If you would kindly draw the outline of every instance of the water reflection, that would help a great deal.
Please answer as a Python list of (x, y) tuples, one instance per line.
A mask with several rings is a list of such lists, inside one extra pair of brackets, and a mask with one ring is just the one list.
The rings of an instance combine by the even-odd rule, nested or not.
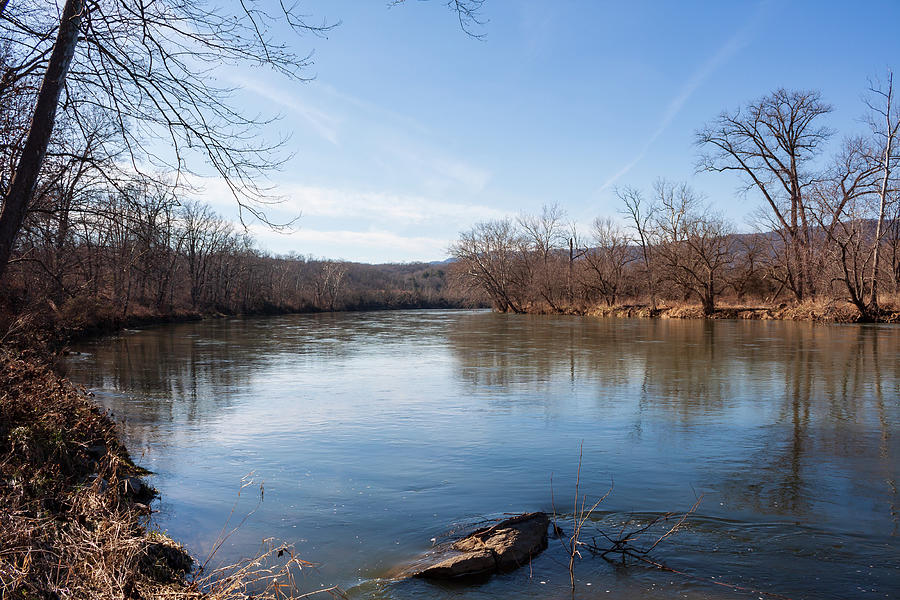
[[(92, 388), (123, 422), (131, 448), (146, 448), (144, 463), (159, 474), (154, 483), (164, 493), (159, 522), (200, 553), (211, 547), (233, 505), (234, 491), (249, 470), (265, 479), (266, 501), (223, 551), (224, 558), (244, 556), (268, 535), (296, 542), (301, 553), (324, 564), (306, 584), (342, 583), (360, 597), (562, 597), (565, 593), (564, 558), (552, 549), (532, 566), (547, 586), (515, 573), (473, 589), (383, 582), (380, 575), (429, 547), (429, 540), (457, 522), (506, 511), (550, 509), (549, 474), (558, 490), (572, 489), (578, 446), (584, 440), (583, 489), (603, 491), (616, 480), (603, 517), (612, 523), (635, 511), (651, 514), (691, 506), (696, 494), (706, 494), (695, 526), (661, 550), (664, 559), (686, 569), (755, 584), (792, 597), (839, 598), (874, 590), (882, 596), (900, 593), (897, 488), (900, 447), (893, 432), (900, 421), (900, 329), (888, 326), (828, 326), (778, 322), (585, 319), (445, 311), (422, 311), (233, 319), (154, 328), (88, 344), (71, 365), (73, 376)], [(621, 572), (593, 562), (582, 571), (599, 588), (592, 597), (607, 597), (606, 589), (631, 597), (746, 597), (692, 581), (676, 581), (655, 571)]]

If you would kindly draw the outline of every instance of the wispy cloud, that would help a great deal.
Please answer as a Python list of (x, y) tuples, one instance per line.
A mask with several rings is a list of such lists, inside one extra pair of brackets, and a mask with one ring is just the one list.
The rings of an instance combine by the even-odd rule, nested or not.
[(368, 222), (379, 222), (395, 226), (418, 225), (429, 223), (445, 224), (449, 222), (465, 224), (475, 221), (497, 218), (503, 216), (500, 211), (483, 205), (449, 202), (419, 196), (377, 191), (367, 191), (298, 185), (280, 185), (279, 192), (286, 199), (283, 208), (309, 217), (320, 217), (362, 220)]
[(272, 85), (241, 75), (231, 77), (232, 81), (243, 90), (248, 91), (280, 106), (306, 122), (321, 137), (335, 146), (339, 145), (338, 131), (340, 119), (328, 113), (300, 101), (295, 97)]
[(433, 193), (443, 193), (456, 188), (463, 188), (466, 192), (477, 193), (484, 190), (493, 175), (489, 170), (474, 165), (467, 161), (450, 156), (422, 140), (408, 137), (400, 133), (395, 132), (382, 143), (380, 150), (383, 156), (382, 161), (386, 168), (403, 169), (405, 177), (417, 176), (426, 189)]
[(404, 236), (390, 231), (382, 230), (361, 231), (301, 229), (289, 234), (281, 234), (260, 226), (253, 226), (249, 229), (262, 247), (275, 252), (285, 253), (289, 251), (297, 251), (301, 253), (308, 249), (317, 256), (364, 262), (428, 260), (445, 259), (451, 240), (443, 238), (414, 236)]
[(695, 92), (711, 75), (725, 64), (740, 50), (749, 43), (753, 33), (761, 19), (763, 3), (752, 18), (740, 29), (709, 59), (702, 64), (695, 71), (676, 96), (669, 101), (657, 127), (635, 156), (612, 176), (607, 179), (600, 187), (598, 191), (604, 191), (613, 185), (643, 159), (656, 141), (667, 129)]
[[(268, 212), (275, 222), (286, 221), (298, 216), (299, 220), (287, 232), (278, 232), (260, 224), (249, 224), (248, 230), (252, 232), (262, 247), (277, 253), (298, 252), (362, 261), (441, 259), (445, 257), (447, 248), (458, 231), (469, 227), (475, 222), (505, 217), (505, 212), (484, 205), (445, 201), (416, 195), (406, 195), (380, 191), (365, 191), (283, 183), (277, 186), (282, 203), (272, 205)], [(195, 178), (190, 182), (197, 191), (195, 197), (209, 204), (227, 218), (237, 222), (236, 205), (223, 182), (217, 178)]]

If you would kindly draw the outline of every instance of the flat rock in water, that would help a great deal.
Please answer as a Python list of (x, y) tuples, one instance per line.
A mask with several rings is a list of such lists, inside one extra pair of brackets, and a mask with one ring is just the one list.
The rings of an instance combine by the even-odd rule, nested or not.
[(543, 511), (519, 515), (505, 520), (490, 527), (481, 529), (453, 543), (448, 547), (436, 553), (433, 561), (422, 568), (421, 564), (413, 573), (414, 577), (445, 579), (481, 576), (514, 569), (528, 563), (530, 559), (547, 547), (549, 519)]

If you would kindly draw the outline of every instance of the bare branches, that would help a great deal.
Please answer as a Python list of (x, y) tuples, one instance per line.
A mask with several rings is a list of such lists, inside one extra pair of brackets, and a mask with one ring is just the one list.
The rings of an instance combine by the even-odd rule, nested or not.
[[(485, 38), (485, 34), (476, 32), (477, 28), (484, 26), (488, 21), (481, 16), (481, 10), (485, 0), (444, 0), (444, 4), (456, 14), (461, 29), (468, 35), (473, 38), (481, 40)], [(405, 0), (390, 0), (389, 6), (397, 6), (405, 3)]]
[[(663, 541), (680, 530), (689, 517), (695, 513), (703, 499), (700, 495), (688, 511), (680, 513), (669, 512), (657, 515), (647, 522), (629, 530), (626, 522), (618, 534), (611, 535), (600, 530), (599, 534), (606, 542), (599, 542), (594, 537), (591, 543), (584, 543), (585, 547), (593, 553), (607, 560), (610, 555), (614, 555), (623, 562), (628, 558), (643, 560)], [(673, 519), (677, 519), (673, 524), (668, 525)], [(659, 525), (666, 525), (661, 530)]]
[(593, 222), (592, 246), (580, 248), (580, 255), (583, 259), (586, 267), (582, 283), (584, 287), (600, 295), (608, 306), (613, 306), (617, 301), (625, 285), (626, 267), (638, 258), (630, 244), (631, 240), (624, 230), (610, 218), (598, 217)]
[(814, 291), (809, 227), (805, 191), (819, 180), (817, 175), (807, 171), (809, 163), (820, 151), (833, 132), (817, 122), (831, 111), (831, 106), (823, 102), (818, 92), (779, 89), (732, 113), (724, 112), (696, 133), (696, 143), (708, 150), (698, 161), (698, 170), (715, 172), (736, 171), (745, 177), (748, 189), (755, 189), (764, 197), (778, 223), (786, 232), (789, 242), (789, 260), (784, 263), (795, 272), (789, 279), (792, 283), (792, 290), (799, 301)]
[[(186, 173), (199, 173), (194, 162), (199, 155), (225, 182), (241, 208), (267, 223), (264, 207), (274, 200), (263, 183), (265, 175), (287, 158), (278, 156), (283, 141), (264, 142), (258, 131), (272, 120), (247, 115), (230, 104), (233, 89), (216, 84), (212, 68), (247, 63), (267, 67), (291, 79), (302, 81), (311, 58), (298, 55), (272, 33), (279, 23), (286, 23), (295, 33), (322, 35), (334, 25), (310, 25), (296, 9), (280, 4), (280, 11), (270, 15), (259, 0), (242, 0), (237, 10), (228, 11), (206, 0), (165, 0), (147, 3), (136, 0), (68, 0), (61, 13), (51, 14), (43, 2), (26, 0), (0, 12), (0, 48), (4, 49), (0, 97), (6, 99), (17, 85), (25, 98), (31, 98), (28, 87), (40, 84), (27, 137), (8, 190), (4, 190), (3, 213), (0, 217), (0, 276), (6, 265), (45, 160), (58, 110), (66, 122), (80, 124), (87, 114), (102, 114), (116, 135), (99, 141), (109, 157), (124, 152), (134, 173), (151, 180), (158, 169), (173, 173), (178, 184)], [(13, 146), (4, 153), (15, 156), (19, 150)]]
[(470, 231), (462, 233), (457, 242), (451, 246), (450, 253), (458, 261), (457, 274), (463, 285), (471, 289), (481, 289), (488, 294), (492, 303), (498, 310), (517, 313), (524, 312), (524, 293), (528, 284), (527, 267), (520, 257), (525, 242), (511, 220), (505, 219), (476, 224)]
[(642, 259), (644, 264), (646, 280), (650, 297), (652, 311), (657, 310), (657, 302), (655, 281), (656, 277), (653, 267), (652, 252), (653, 241), (652, 234), (652, 222), (655, 217), (656, 208), (646, 203), (639, 189), (628, 187), (616, 188), (615, 193), (625, 207), (623, 211), (630, 220), (640, 246)]
[(700, 299), (705, 316), (714, 314), (716, 298), (722, 293), (728, 283), (724, 273), (734, 260), (730, 224), (722, 217), (703, 204), (703, 197), (685, 184), (675, 184), (660, 180), (655, 184), (658, 207), (655, 220), (658, 243), (656, 250), (662, 268), (663, 278), (671, 281), (686, 293), (694, 295)]

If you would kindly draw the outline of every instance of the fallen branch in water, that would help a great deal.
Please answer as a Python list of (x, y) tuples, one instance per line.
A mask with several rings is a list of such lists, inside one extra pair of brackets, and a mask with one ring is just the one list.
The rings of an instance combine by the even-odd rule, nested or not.
[[(346, 594), (337, 585), (300, 594), (296, 576), (304, 568), (313, 568), (317, 564), (298, 558), (292, 545), (275, 542), (274, 538), (264, 539), (255, 557), (245, 559), (233, 564), (210, 570), (209, 565), (226, 541), (234, 535), (260, 507), (264, 498), (264, 484), (254, 479), (252, 471), (243, 477), (235, 501), (218, 537), (205, 561), (197, 571), (189, 585), (190, 589), (198, 593), (205, 600), (281, 600), (296, 600), (326, 593), (335, 598), (346, 599)], [(245, 489), (259, 486), (259, 496), (255, 505), (236, 526), (230, 527), (237, 510), (238, 504)]]
[(263, 547), (255, 558), (243, 560), (235, 564), (219, 568), (211, 572), (205, 577), (192, 582), (192, 587), (202, 593), (204, 600), (286, 599), (297, 600), (320, 594), (327, 594), (334, 598), (345, 600), (349, 597), (338, 585), (303, 593), (297, 592), (300, 588), (296, 580), (297, 574), (304, 568), (314, 568), (315, 564), (304, 560), (295, 555), (293, 547), (286, 544), (275, 544), (273, 539), (263, 540)]
[[(606, 544), (599, 543), (594, 536), (591, 543), (583, 543), (585, 549), (609, 562), (614, 562), (609, 557), (613, 554), (624, 563), (631, 558), (658, 569), (699, 581), (716, 585), (739, 591), (752, 593), (781, 600), (791, 600), (787, 596), (716, 580), (712, 578), (692, 574), (675, 569), (652, 559), (649, 555), (661, 542), (678, 531), (692, 514), (698, 509), (703, 497), (701, 494), (688, 511), (680, 514), (671, 512), (659, 515), (646, 524), (626, 532), (627, 522), (622, 528), (617, 537), (612, 537), (599, 529), (600, 536), (606, 540)], [(648, 545), (641, 547), (640, 542), (647, 538), (657, 525), (677, 517), (677, 521), (660, 534), (650, 538), (654, 541)]]
[(636, 544), (642, 540), (658, 525), (678, 515), (678, 513), (670, 512), (659, 515), (643, 526), (630, 531), (626, 531), (627, 523), (623, 526), (617, 537), (612, 537), (599, 529), (599, 534), (611, 545), (605, 546), (598, 544), (596, 537), (592, 538), (592, 543), (581, 543), (589, 550), (607, 561), (610, 554), (619, 555), (624, 563), (627, 557), (643, 559), (664, 540), (679, 530), (689, 516), (696, 512), (702, 500), (702, 494), (688, 511), (681, 514), (677, 521), (660, 535), (648, 546), (642, 547)]

